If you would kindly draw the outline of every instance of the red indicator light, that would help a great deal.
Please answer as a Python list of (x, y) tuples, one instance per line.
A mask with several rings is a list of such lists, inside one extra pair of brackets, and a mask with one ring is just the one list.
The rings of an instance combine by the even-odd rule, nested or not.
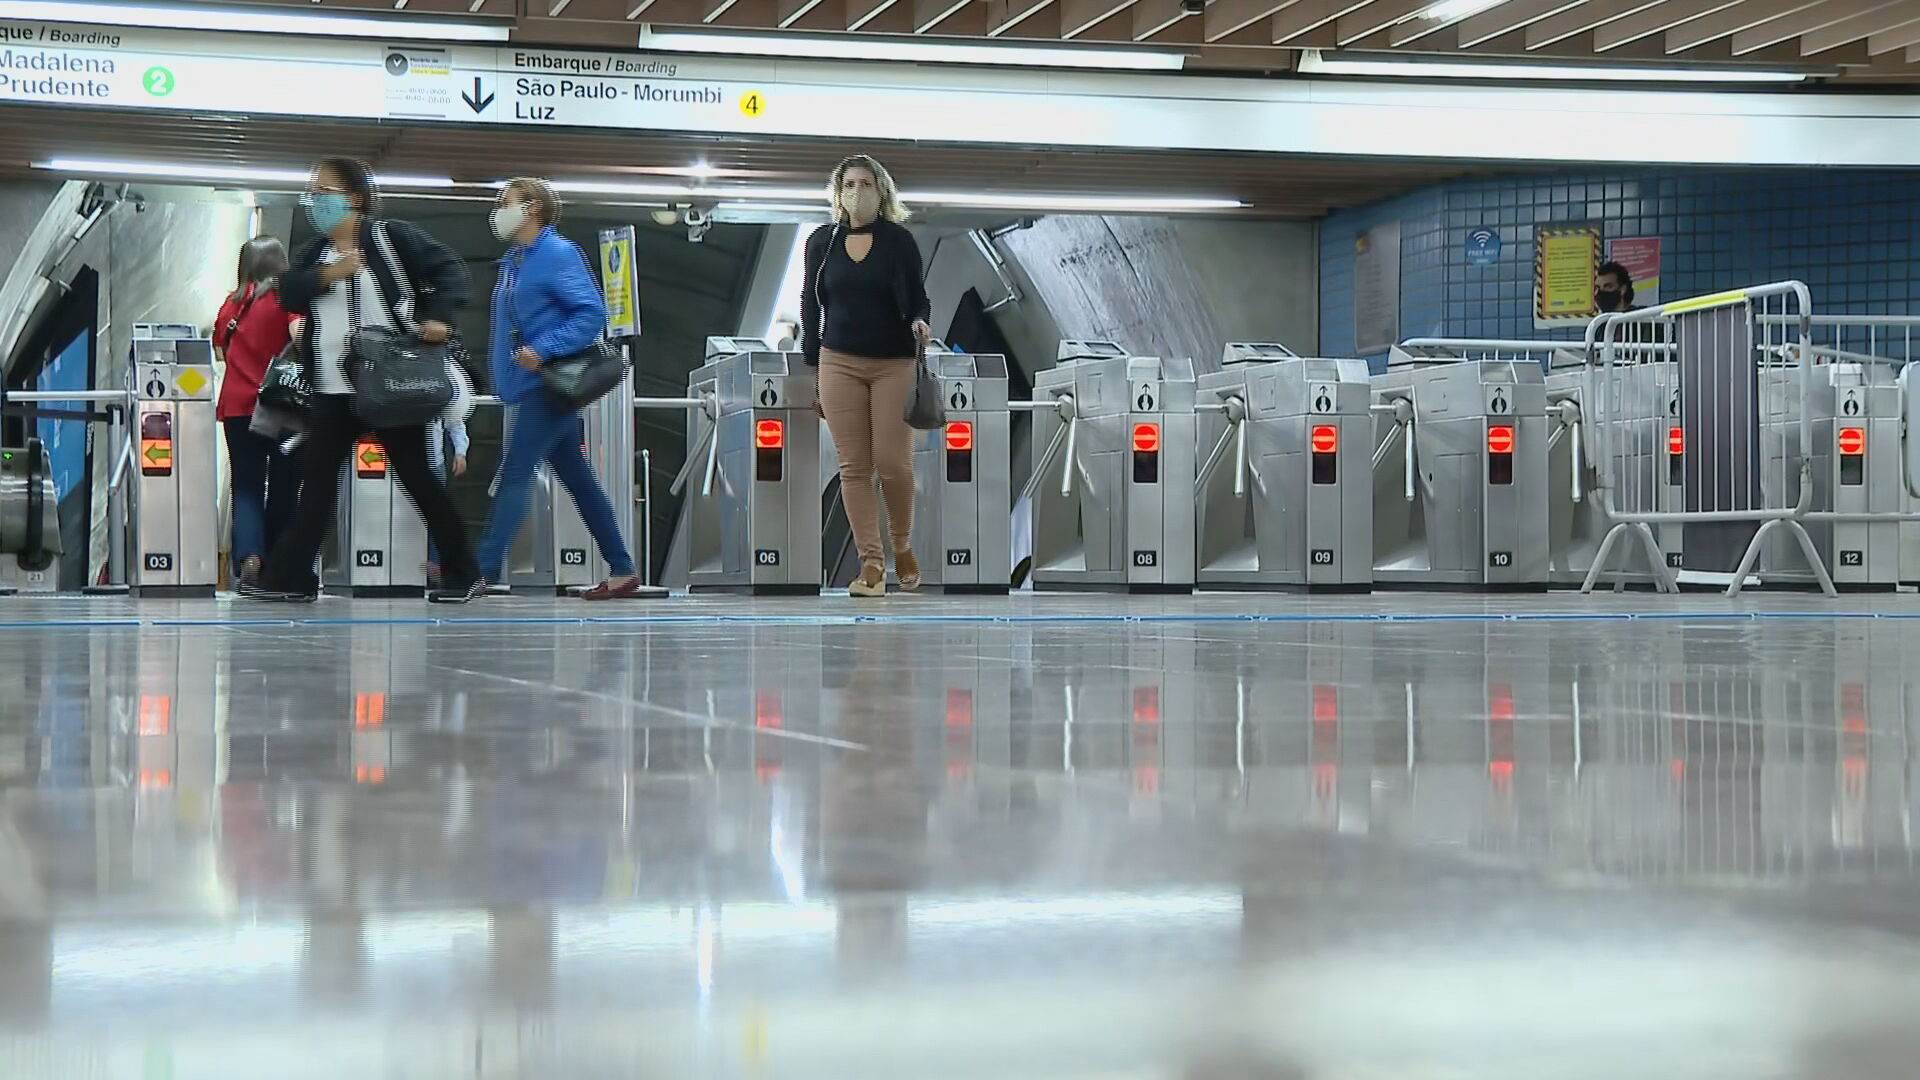
[(1866, 446), (1865, 434), (1864, 429), (1855, 427), (1846, 427), (1840, 429), (1837, 436), (1837, 444), (1839, 452), (1846, 456), (1859, 456), (1864, 454)]
[(172, 697), (169, 695), (141, 695), (139, 699), (137, 729), (139, 735), (146, 736), (167, 735), (170, 731)]
[(755, 727), (763, 729), (779, 729), (783, 727), (783, 710), (780, 694), (763, 691), (756, 694), (755, 705)]
[(974, 702), (972, 690), (963, 688), (949, 688), (946, 695), (945, 726), (951, 729), (961, 729), (972, 728), (974, 715)]
[(1685, 454), (1685, 437), (1684, 430), (1680, 427), (1676, 426), (1670, 428), (1667, 441), (1668, 454), (1677, 456)]
[(1161, 695), (1159, 686), (1143, 686), (1134, 688), (1132, 695), (1132, 707), (1133, 719), (1136, 724), (1158, 724), (1161, 719)]
[(1510, 454), (1514, 451), (1515, 441), (1515, 430), (1512, 426), (1502, 425), (1495, 425), (1487, 428), (1487, 448), (1489, 453), (1496, 454)]
[(945, 427), (945, 448), (950, 451), (972, 451), (974, 444), (974, 431), (972, 421), (949, 421)]
[(1332, 425), (1316, 425), (1311, 429), (1310, 438), (1310, 445), (1313, 452), (1325, 454), (1335, 452), (1338, 440), (1337, 428)]
[(1160, 428), (1157, 423), (1143, 422), (1134, 424), (1132, 432), (1132, 446), (1135, 452), (1154, 453), (1160, 449)]
[(759, 449), (767, 450), (780, 449), (784, 446), (784, 422), (778, 419), (761, 419), (756, 422), (755, 431), (755, 446)]

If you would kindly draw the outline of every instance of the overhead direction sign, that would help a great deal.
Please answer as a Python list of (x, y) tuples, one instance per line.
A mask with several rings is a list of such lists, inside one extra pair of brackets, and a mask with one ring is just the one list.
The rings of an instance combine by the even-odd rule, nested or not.
[(1406, 80), (1394, 84), (950, 67), (455, 44), (440, 46), (343, 39), (0, 20), (0, 103), (371, 120), (898, 140), (1414, 158), (1595, 161), (1624, 145), (1648, 163), (1917, 166), (1920, 146), (1909, 130), (1920, 121), (1920, 97), (1485, 86), (1418, 87), (1420, 108), (1409, 108)]

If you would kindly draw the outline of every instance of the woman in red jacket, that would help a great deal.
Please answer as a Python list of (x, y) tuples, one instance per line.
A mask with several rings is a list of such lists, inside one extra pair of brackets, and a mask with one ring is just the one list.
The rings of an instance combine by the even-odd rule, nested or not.
[(290, 520), (297, 502), (301, 471), (295, 458), (281, 452), (275, 440), (252, 433), (250, 423), (266, 367), (290, 343), (292, 318), (280, 305), (276, 283), (289, 264), (281, 241), (265, 236), (250, 240), (240, 251), (237, 288), (225, 301), (215, 321), (213, 339), (227, 366), (216, 412), (226, 436), (232, 485), (232, 522), (231, 563), (241, 581), (256, 579), (265, 555)]

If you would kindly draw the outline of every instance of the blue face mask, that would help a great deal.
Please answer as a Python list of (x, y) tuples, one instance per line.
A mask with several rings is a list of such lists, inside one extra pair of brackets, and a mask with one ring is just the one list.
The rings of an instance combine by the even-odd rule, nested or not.
[(334, 192), (316, 192), (308, 195), (305, 201), (307, 214), (310, 222), (317, 231), (323, 234), (331, 234), (340, 223), (345, 220), (351, 211), (351, 205), (346, 195)]

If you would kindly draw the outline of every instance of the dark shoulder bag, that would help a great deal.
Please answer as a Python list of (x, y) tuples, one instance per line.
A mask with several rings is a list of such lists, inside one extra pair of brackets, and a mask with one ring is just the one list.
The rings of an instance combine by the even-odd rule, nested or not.
[(927, 360), (925, 343), (915, 334), (915, 382), (907, 397), (904, 419), (908, 426), (918, 431), (929, 431), (942, 428), (947, 420), (945, 403), (938, 380), (932, 373)]
[[(354, 412), (372, 429), (422, 425), (440, 415), (455, 396), (455, 387), (447, 370), (448, 354), (445, 344), (427, 343), (416, 336), (362, 323), (357, 273), (348, 278), (350, 332), (348, 353), (343, 365), (354, 392)], [(389, 268), (405, 299), (412, 294), (405, 267), (390, 259)], [(376, 241), (384, 241), (384, 222), (373, 225)], [(377, 244), (385, 253), (386, 243)]]
[[(626, 350), (608, 339), (603, 331), (592, 343), (578, 353), (543, 361), (537, 372), (543, 386), (549, 393), (574, 409), (584, 408), (611, 392), (625, 381), (631, 360)], [(504, 297), (515, 349), (521, 343), (511, 288)], [(593, 269), (582, 250), (568, 241), (587, 267), (590, 280), (594, 279)]]

